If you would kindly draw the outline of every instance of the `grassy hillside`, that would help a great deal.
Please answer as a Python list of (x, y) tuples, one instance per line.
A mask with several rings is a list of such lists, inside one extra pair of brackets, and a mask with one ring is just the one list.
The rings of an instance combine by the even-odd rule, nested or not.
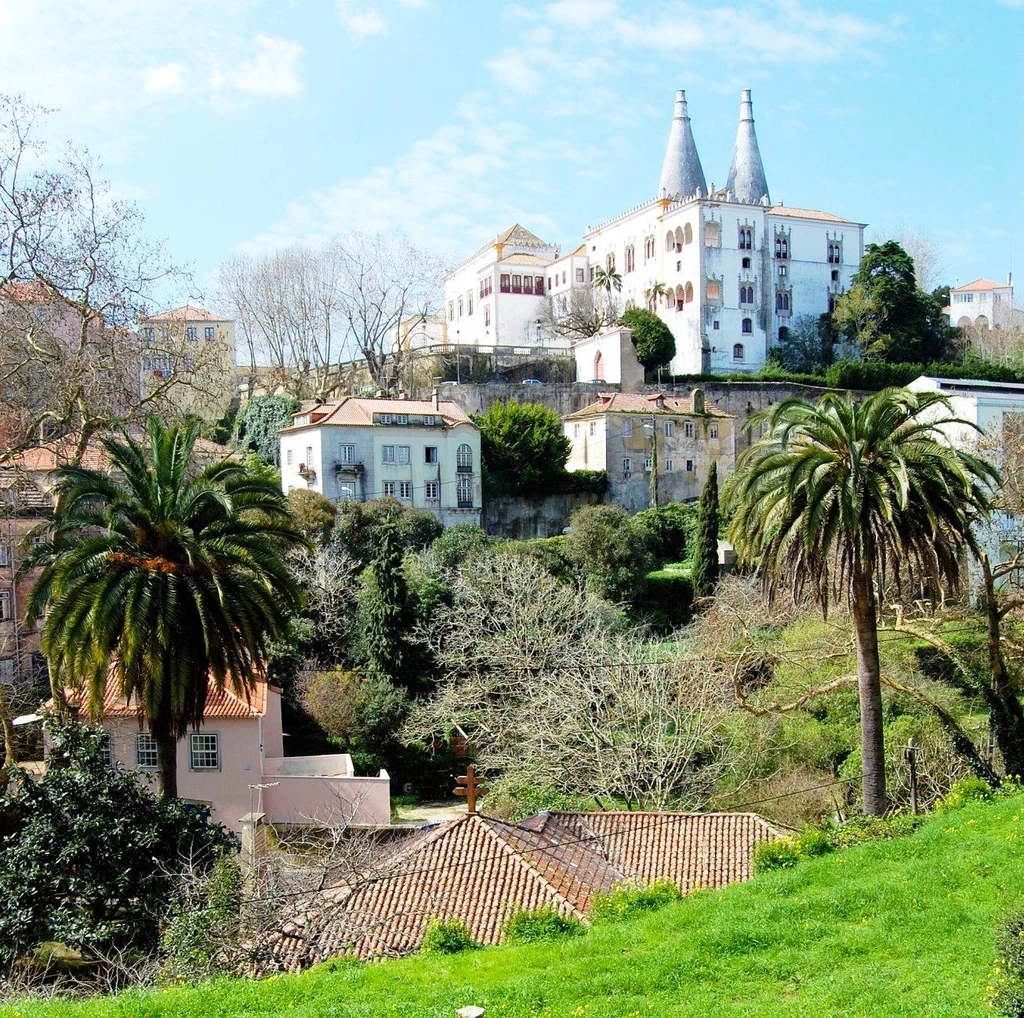
[(722, 892), (700, 894), (636, 921), (595, 928), (581, 939), (526, 947), (488, 949), (450, 957), (423, 956), (375, 965), (331, 963), (303, 975), (255, 983), (221, 981), (199, 989), (183, 989), (77, 1003), (25, 1005), (0, 1009), (1, 1018), (126, 1018), (130, 1016), (332, 1016), (449, 1016), (464, 1004), (484, 1005), (487, 1017), (548, 1015), (623, 1018), (646, 1015), (845, 1018), (855, 1016), (980, 1016), (993, 1013), (983, 1003), (992, 963), (995, 926), (1008, 907), (1024, 904), (1024, 839), (1020, 839), (1024, 799), (1018, 796), (932, 818), (916, 835), (902, 840), (870, 844), (805, 862)]

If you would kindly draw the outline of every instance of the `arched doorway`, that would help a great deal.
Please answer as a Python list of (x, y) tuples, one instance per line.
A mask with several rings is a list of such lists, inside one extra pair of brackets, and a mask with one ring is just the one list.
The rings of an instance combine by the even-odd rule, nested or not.
[(593, 379), (596, 381), (604, 381), (603, 364), (603, 356), (600, 350), (596, 354), (594, 360), (594, 364)]

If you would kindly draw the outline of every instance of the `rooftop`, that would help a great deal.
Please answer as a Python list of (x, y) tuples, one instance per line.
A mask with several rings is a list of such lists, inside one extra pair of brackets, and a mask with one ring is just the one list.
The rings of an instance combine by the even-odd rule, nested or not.
[[(218, 689), (211, 676), (208, 685), (207, 699), (203, 719), (243, 719), (260, 717), (266, 714), (268, 685), (265, 681), (257, 681), (249, 693), (244, 691), (234, 692), (225, 687)], [(104, 718), (122, 717), (127, 718), (139, 718), (142, 714), (142, 708), (136, 700), (129, 704), (121, 694), (112, 676), (108, 681), (102, 701), (100, 716)], [(68, 699), (71, 706), (80, 706), (85, 699), (79, 691), (69, 691)]]
[[(565, 420), (580, 419), (608, 413), (633, 413), (642, 414), (695, 415), (692, 397), (679, 397), (666, 395), (662, 393), (645, 394), (641, 393), (600, 393), (597, 401), (567, 416)], [(704, 415), (720, 418), (734, 419), (734, 416), (705, 403)]]
[[(437, 406), (430, 400), (347, 397), (338, 402), (317, 404), (310, 408), (301, 410), (293, 416), (293, 424), (282, 431), (285, 433), (306, 428), (330, 425), (339, 426), (372, 426), (372, 417), (374, 413), (440, 416), (446, 425), (471, 424), (470, 418), (458, 404), (449, 400), (439, 400)], [(309, 416), (309, 424), (294, 424), (297, 418)]]
[(767, 208), (768, 213), (781, 216), (855, 225), (862, 225), (832, 214), (821, 211), (776, 205), (772, 205)]
[(989, 280), (983, 278), (979, 278), (969, 283), (952, 288), (951, 292), (980, 291), (988, 291), (1006, 289), (1010, 289), (1012, 284), (1006, 283), (1001, 283)]
[(298, 907), (295, 920), (269, 945), (278, 967), (291, 970), (344, 953), (366, 958), (405, 954), (418, 949), (428, 919), (439, 917), (459, 919), (477, 943), (494, 945), (503, 939), (503, 926), (511, 914), (522, 909), (552, 908), (562, 914), (585, 918), (597, 891), (607, 892), (622, 884), (646, 884), (656, 880), (671, 880), (683, 891), (719, 887), (751, 877), (755, 847), (778, 837), (778, 832), (755, 814), (693, 814), (625, 812), (589, 814), (544, 812), (515, 825), (476, 813), (414, 834), (366, 878), (327, 890), (324, 897)]

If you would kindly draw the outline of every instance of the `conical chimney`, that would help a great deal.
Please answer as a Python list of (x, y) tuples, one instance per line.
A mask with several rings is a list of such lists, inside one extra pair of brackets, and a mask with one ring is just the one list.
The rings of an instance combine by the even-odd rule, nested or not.
[(753, 204), (762, 204), (765, 198), (770, 205), (769, 192), (757, 142), (752, 111), (751, 93), (750, 89), (743, 89), (741, 96), (740, 120), (726, 189), (735, 195), (735, 201)]
[(674, 114), (659, 185), (659, 196), (666, 197), (703, 195), (707, 193), (705, 178), (692, 133), (684, 90), (678, 90), (676, 94)]

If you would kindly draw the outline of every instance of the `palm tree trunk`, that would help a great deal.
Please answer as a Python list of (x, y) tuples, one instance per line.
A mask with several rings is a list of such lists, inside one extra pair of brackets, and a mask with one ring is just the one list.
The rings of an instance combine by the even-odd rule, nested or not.
[(0, 774), (0, 795), (6, 794), (8, 788), (12, 769), (17, 765), (18, 751), (18, 745), (17, 734), (13, 724), (8, 700), (2, 683), (0, 683), (0, 725), (3, 731), (3, 743), (4, 753), (3, 770)]
[(157, 769), (158, 785), (160, 797), (165, 799), (176, 798), (178, 794), (177, 781), (177, 739), (164, 728), (159, 734), (154, 733), (157, 746)]
[(862, 764), (863, 768), (862, 789), (863, 809), (866, 814), (880, 816), (884, 814), (886, 806), (883, 718), (877, 628), (877, 610), (871, 573), (857, 564), (853, 578), (853, 610), (855, 624), (862, 741)]

